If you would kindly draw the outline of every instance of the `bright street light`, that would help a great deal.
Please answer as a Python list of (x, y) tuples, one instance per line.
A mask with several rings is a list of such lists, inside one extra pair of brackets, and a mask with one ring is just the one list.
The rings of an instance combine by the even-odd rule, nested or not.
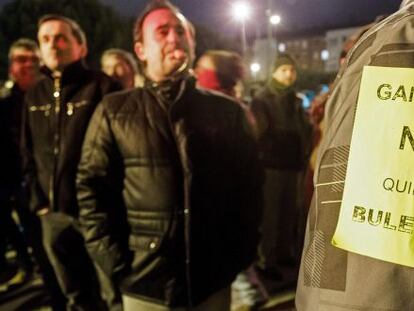
[(278, 25), (281, 21), (281, 17), (278, 15), (271, 15), (269, 19), (269, 22), (273, 25)]
[(325, 49), (326, 50), (322, 50), (321, 53), (321, 58), (324, 62), (325, 61), (329, 60), (329, 51)]
[(243, 22), (247, 19), (249, 18), (251, 10), (249, 5), (247, 3), (243, 2), (238, 2), (234, 3), (232, 8), (233, 16), (238, 20)]
[(261, 68), (260, 64), (255, 62), (254, 64), (253, 62), (250, 66), (250, 69), (253, 74), (255, 74), (259, 72)]
[(247, 47), (246, 29), (245, 24), (246, 20), (250, 17), (251, 9), (248, 3), (244, 2), (235, 2), (232, 7), (232, 12), (235, 19), (241, 22), (242, 26), (241, 29), (241, 33), (242, 47), (243, 55), (246, 55)]

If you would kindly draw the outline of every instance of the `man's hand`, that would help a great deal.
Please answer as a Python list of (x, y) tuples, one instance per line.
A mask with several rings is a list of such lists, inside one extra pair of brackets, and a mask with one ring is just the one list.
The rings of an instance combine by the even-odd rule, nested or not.
[(44, 206), (40, 207), (36, 212), (36, 215), (40, 217), (45, 215), (49, 213), (50, 212), (49, 207), (50, 206)]

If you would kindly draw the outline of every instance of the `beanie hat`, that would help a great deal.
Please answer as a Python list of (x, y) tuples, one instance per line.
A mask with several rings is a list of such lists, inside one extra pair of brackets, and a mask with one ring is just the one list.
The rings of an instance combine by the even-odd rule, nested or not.
[(277, 55), (275, 60), (273, 70), (275, 70), (279, 67), (283, 65), (289, 65), (296, 66), (296, 64), (293, 58), (288, 54), (283, 53)]

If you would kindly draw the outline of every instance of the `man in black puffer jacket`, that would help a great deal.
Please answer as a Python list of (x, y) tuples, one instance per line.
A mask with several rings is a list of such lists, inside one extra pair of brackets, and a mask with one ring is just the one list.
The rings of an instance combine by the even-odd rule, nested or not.
[(261, 194), (262, 176), (254, 140), (239, 105), (228, 97), (197, 88), (189, 72), (194, 53), (194, 35), (191, 25), (178, 10), (167, 1), (150, 3), (138, 20), (135, 30), (135, 50), (140, 60), (145, 64), (147, 80), (144, 87), (106, 97), (94, 113), (85, 138), (77, 179), (80, 216), (88, 249), (96, 264), (107, 276), (107, 285), (111, 282), (115, 289), (120, 286), (123, 296), (124, 310), (171, 310), (176, 307), (197, 310), (229, 310), (230, 296), (229, 286), (237, 273), (249, 266), (255, 258), (261, 210)]
[(105, 94), (120, 88), (105, 75), (86, 69), (82, 61), (87, 52), (86, 38), (78, 24), (72, 20), (58, 15), (47, 15), (40, 20), (38, 35), (41, 52), (45, 65), (42, 69), (43, 76), (34, 87), (27, 92), (25, 102), (25, 111), (22, 148), (23, 150), (25, 182), (27, 186), (30, 207), (41, 219), (44, 247), (55, 272), (60, 286), (67, 299), (68, 310), (98, 310), (99, 294), (97, 282), (93, 282), (94, 269), (85, 249), (82, 236), (78, 231), (77, 221), (78, 209), (75, 190), (75, 178), (83, 139), (90, 118), (97, 104)]

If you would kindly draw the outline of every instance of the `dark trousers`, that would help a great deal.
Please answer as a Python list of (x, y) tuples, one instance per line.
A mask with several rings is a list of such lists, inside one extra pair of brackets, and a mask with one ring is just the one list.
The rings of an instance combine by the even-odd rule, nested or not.
[(67, 300), (67, 310), (89, 310), (94, 311), (101, 310), (105, 310), (104, 305), (99, 294), (99, 285), (96, 278), (96, 273), (91, 260), (86, 251), (83, 238), (78, 229), (78, 224), (76, 219), (68, 215), (61, 213), (49, 213), (41, 217), (43, 240), (43, 244), (49, 259), (52, 265), (60, 287)]
[[(11, 198), (6, 198), (0, 199), (0, 264), (1, 264), (0, 268), (5, 267), (5, 254), (6, 250), (7, 242), (11, 242), (10, 243), (17, 253), (18, 262), (22, 268), (29, 272), (31, 271), (32, 267), (32, 262), (28, 252), (26, 240), (23, 233), (19, 228), (12, 217), (12, 211), (14, 206), (15, 201)], [(19, 215), (21, 217), (20, 212)]]
[(52, 266), (45, 251), (42, 241), (42, 230), (40, 220), (35, 214), (27, 213), (24, 224), (27, 231), (29, 244), (32, 246), (34, 256), (37, 263), (40, 269), (45, 286), (49, 293), (51, 297), (51, 304), (53, 311), (64, 311), (66, 308), (65, 298), (63, 295), (57, 280)]
[(298, 185), (300, 174), (294, 171), (284, 171), (280, 170), (266, 169), (266, 178), (264, 188), (264, 204), (262, 228), (262, 239), (259, 248), (260, 257), (258, 265), (264, 273), (265, 276), (271, 279), (280, 281), (282, 286), (295, 284), (296, 280), (296, 270), (299, 264), (298, 247), (299, 218), (298, 201)]

